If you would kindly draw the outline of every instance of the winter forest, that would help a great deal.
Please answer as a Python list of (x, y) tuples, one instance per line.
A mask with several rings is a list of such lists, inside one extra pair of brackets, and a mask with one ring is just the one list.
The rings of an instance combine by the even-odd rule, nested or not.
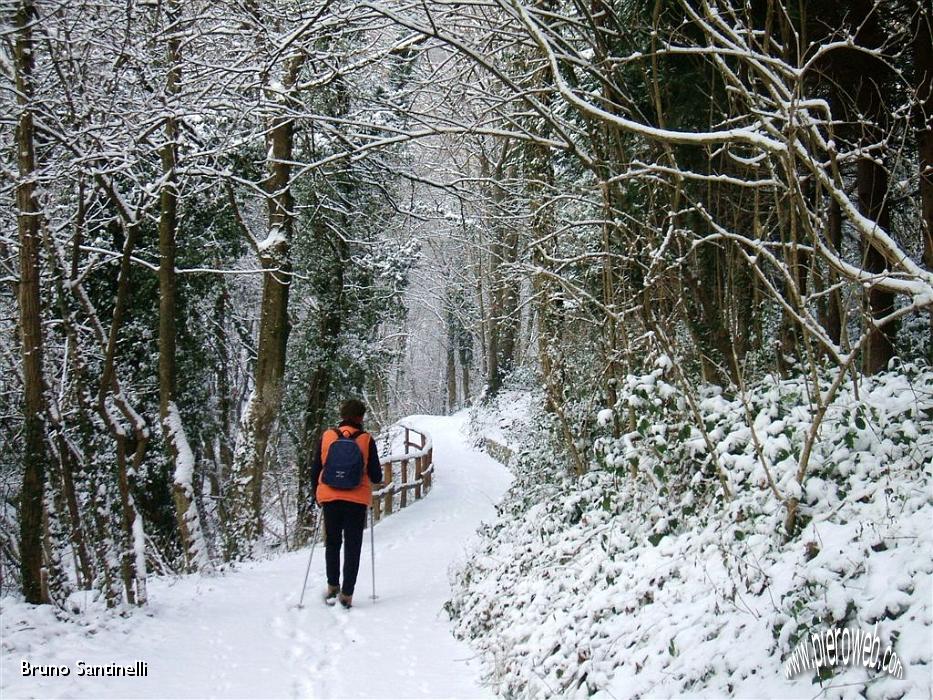
[[(928, 0), (262, 0), (0, 0), (0, 602), (3, 606), (1, 695), (12, 696), (312, 697), (930, 697), (933, 683), (933, 10)], [(391, 454), (407, 416), (434, 439), (434, 492), (373, 528), (386, 586), (400, 585), (459, 658), (469, 657), (476, 686), (389, 686), (374, 675), (360, 691), (333, 684), (198, 690), (151, 676), (152, 689), (21, 677), (21, 658), (44, 664), (43, 645), (78, 646), (100, 626), (100, 637), (166, 623), (188, 584), (222, 599), (239, 578), (291, 561), (287, 586), (298, 588), (314, 535), (312, 453), (346, 397), (361, 397), (381, 454)], [(784, 672), (797, 647), (833, 627), (875, 631), (903, 664), (901, 676), (853, 665)], [(424, 546), (418, 528), (446, 539), (436, 599), (423, 600), (392, 552)], [(348, 629), (302, 610), (303, 662), (312, 665), (338, 632), (365, 649), (368, 609), (360, 604)], [(392, 597), (371, 607), (393, 626)]]

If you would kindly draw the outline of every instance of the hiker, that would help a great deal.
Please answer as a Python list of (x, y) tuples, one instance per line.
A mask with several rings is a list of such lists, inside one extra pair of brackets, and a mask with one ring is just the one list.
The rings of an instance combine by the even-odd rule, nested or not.
[[(360, 400), (350, 399), (343, 402), (340, 407), (341, 422), (338, 427), (326, 430), (315, 453), (312, 466), (311, 483), (315, 485), (315, 501), (321, 506), (324, 520), (327, 585), (324, 601), (331, 606), (338, 600), (344, 608), (350, 608), (358, 573), (367, 508), (372, 504), (372, 484), (381, 484), (383, 477), (375, 440), (362, 428), (366, 407)], [(344, 549), (343, 580), (340, 585), (340, 551), (343, 543)]]

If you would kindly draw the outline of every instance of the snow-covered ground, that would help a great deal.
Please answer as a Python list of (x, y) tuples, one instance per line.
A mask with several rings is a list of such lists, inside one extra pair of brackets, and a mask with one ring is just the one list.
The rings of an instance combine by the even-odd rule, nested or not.
[(540, 402), (542, 398), (527, 390), (508, 387), (499, 392), (490, 405), (475, 404), (470, 410), (470, 421), (469, 428), (474, 446), (483, 447), (487, 438), (513, 451), (521, 447), (529, 426), (530, 416), (536, 400)]
[[(466, 544), (481, 521), (489, 518), (512, 478), (501, 465), (468, 447), (462, 432), (464, 413), (454, 417), (412, 417), (412, 424), (429, 432), (434, 440), (436, 475), (430, 496), (378, 524), (375, 529), (377, 601), (370, 600), (371, 575), (368, 532), (353, 609), (328, 608), (319, 601), (325, 584), (323, 548), (317, 547), (303, 610), (295, 609), (308, 558), (308, 549), (244, 566), (224, 575), (157, 579), (150, 583), (151, 606), (126, 617), (83, 615), (72, 621), (58, 621), (51, 606), (35, 607), (3, 598), (0, 625), (0, 696), (4, 698), (114, 697), (189, 698), (486, 697), (492, 693), (479, 684), (479, 672), (468, 646), (452, 637), (443, 604), (450, 596), (448, 568), (465, 557)], [(76, 664), (80, 660), (90, 664), (130, 664), (139, 659), (149, 665), (145, 678), (78, 678)], [(65, 665), (72, 670), (68, 677), (23, 677), (22, 661), (37, 665)]]
[[(480, 652), (486, 677), (506, 697), (642, 698), (687, 697), (900, 699), (933, 697), (933, 422), (933, 373), (924, 367), (907, 367), (860, 380), (858, 393), (846, 382), (826, 416), (800, 500), (801, 526), (791, 539), (785, 535), (786, 506), (772, 495), (755, 451), (748, 414), (778, 490), (788, 494), (796, 483), (797, 455), (812, 417), (801, 401), (806, 389), (798, 378), (754, 386), (745, 403), (709, 389), (697, 404), (735, 496), (726, 500), (709, 497), (718, 482), (708, 465), (705, 446), (683, 409), (683, 397), (664, 377), (669, 363), (659, 361), (657, 372), (627, 378), (617, 411), (624, 426), (630, 405), (638, 418), (637, 429), (615, 438), (608, 431), (614, 410), (595, 412), (592, 470), (580, 477), (571, 474), (546, 412), (520, 421), (515, 406), (541, 406), (540, 394), (521, 399), (515, 392), (476, 410), (473, 433), (512, 437), (514, 484), (501, 503), (497, 520), (484, 528), (482, 545), (458, 575), (450, 608), (457, 618), (457, 632)], [(812, 653), (813, 636), (845, 631), (874, 635), (873, 663), (897, 658), (904, 672), (897, 677), (865, 667), (864, 657), (844, 652), (847, 664), (831, 661), (819, 670), (786, 666), (801, 642)]]

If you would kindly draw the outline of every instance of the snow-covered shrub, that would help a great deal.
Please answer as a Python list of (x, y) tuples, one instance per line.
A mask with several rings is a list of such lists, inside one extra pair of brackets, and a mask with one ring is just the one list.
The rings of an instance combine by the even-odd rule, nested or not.
[[(663, 357), (652, 373), (627, 378), (617, 406), (596, 416), (604, 433), (594, 439), (592, 471), (577, 479), (554, 454), (560, 454), (550, 416), (534, 410), (512, 465), (516, 480), (495, 521), (486, 527), (472, 559), (456, 573), (449, 607), (458, 635), (471, 640), (487, 662), (488, 679), (507, 697), (586, 696), (604, 691), (613, 697), (700, 696), (805, 696), (891, 698), (929, 696), (933, 607), (931, 460), (933, 456), (933, 371), (912, 365), (843, 386), (824, 419), (802, 489), (796, 482), (799, 453), (811, 420), (804, 379), (762, 381), (737, 398), (704, 388), (695, 404), (703, 427), (667, 375), (669, 367)], [(903, 681), (855, 666), (839, 667), (831, 679), (806, 670), (786, 679), (783, 666), (799, 641), (820, 630), (846, 626), (871, 631), (875, 625), (883, 644), (892, 643), (905, 668)], [(792, 539), (784, 534), (785, 497), (799, 496), (798, 530)], [(612, 437), (613, 421), (627, 428)], [(731, 495), (725, 497), (719, 469)]]
[(507, 379), (504, 387), (492, 397), (486, 397), (472, 405), (469, 411), (469, 422), (470, 440), (473, 445), (482, 448), (486, 446), (486, 441), (491, 440), (502, 446), (510, 449), (524, 443), (529, 429), (529, 419), (533, 405), (542, 405), (543, 397), (538, 393), (529, 392), (526, 388), (532, 382), (524, 368), (519, 368)]

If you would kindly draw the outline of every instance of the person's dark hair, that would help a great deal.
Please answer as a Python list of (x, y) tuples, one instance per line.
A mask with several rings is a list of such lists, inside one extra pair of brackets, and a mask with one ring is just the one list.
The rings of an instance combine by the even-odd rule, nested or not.
[(366, 407), (364, 403), (357, 399), (349, 399), (342, 402), (340, 406), (340, 415), (342, 420), (354, 420), (361, 421), (366, 413)]

